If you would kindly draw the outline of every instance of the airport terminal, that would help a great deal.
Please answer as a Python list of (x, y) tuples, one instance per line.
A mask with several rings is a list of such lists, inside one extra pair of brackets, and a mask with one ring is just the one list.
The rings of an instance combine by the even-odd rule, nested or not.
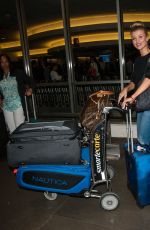
[(1, 0), (0, 16), (0, 181), (1, 185), (0, 194), (0, 230), (74, 230), (78, 229), (101, 230), (150, 230), (150, 178), (150, 76), (150, 3), (145, 0), (141, 1), (117, 0), (79, 0), (31, 0)]

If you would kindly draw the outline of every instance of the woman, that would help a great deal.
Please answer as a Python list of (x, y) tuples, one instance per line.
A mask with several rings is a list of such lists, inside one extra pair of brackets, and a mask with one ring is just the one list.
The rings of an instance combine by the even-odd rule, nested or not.
[[(131, 35), (133, 46), (140, 52), (140, 56), (136, 58), (134, 65), (134, 68), (131, 81), (121, 92), (118, 99), (118, 104), (123, 99), (122, 107), (124, 108), (127, 104), (128, 103), (132, 104), (134, 101), (138, 100), (138, 97), (150, 87), (150, 50), (148, 44), (148, 32), (146, 28), (142, 22), (136, 22), (131, 25)], [(146, 109), (145, 111), (137, 112), (137, 125), (138, 141), (137, 150), (142, 151), (146, 151), (146, 149), (149, 149), (150, 143), (150, 109)], [(129, 97), (127, 97), (128, 92), (134, 90), (134, 93)], [(150, 98), (147, 98), (147, 100), (150, 100)]]
[(3, 55), (0, 55), (0, 91), (3, 96), (3, 103), (2, 108), (3, 110), (6, 123), (11, 134), (21, 123), (23, 123), (25, 119), (23, 108), (24, 108), (24, 95), (30, 96), (32, 93), (31, 84), (30, 79), (26, 76), (24, 72), (20, 70), (13, 70), (9, 56), (5, 54), (1, 54)]

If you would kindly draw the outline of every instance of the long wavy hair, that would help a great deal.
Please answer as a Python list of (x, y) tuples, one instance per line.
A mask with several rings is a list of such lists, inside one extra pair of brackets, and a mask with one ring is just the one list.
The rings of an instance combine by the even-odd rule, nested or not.
[(14, 73), (14, 69), (12, 65), (11, 58), (10, 59), (9, 55), (5, 54), (0, 54), (0, 81), (3, 77), (4, 73), (2, 68), (1, 67), (1, 58), (4, 57), (6, 58), (9, 64), (10, 72), (10, 73)]

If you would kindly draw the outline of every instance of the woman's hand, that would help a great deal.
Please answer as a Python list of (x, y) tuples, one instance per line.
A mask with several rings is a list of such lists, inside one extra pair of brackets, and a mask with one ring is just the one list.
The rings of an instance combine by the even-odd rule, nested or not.
[(125, 100), (127, 98), (127, 94), (128, 92), (127, 88), (124, 88), (120, 93), (118, 99), (118, 104), (120, 104), (120, 102), (123, 98)]
[(30, 89), (26, 89), (25, 95), (27, 96), (31, 96), (33, 92), (32, 89), (33, 88), (28, 88)]
[(122, 109), (126, 109), (125, 108), (128, 104), (132, 104), (135, 100), (134, 98), (130, 97), (128, 98), (126, 98), (123, 102), (121, 106), (122, 106)]

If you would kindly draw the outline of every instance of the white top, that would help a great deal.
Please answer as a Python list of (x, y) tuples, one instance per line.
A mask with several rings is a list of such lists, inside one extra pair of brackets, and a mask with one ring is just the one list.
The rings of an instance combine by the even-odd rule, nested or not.
[(57, 73), (56, 71), (52, 70), (50, 73), (51, 80), (54, 81), (61, 81), (62, 80), (62, 76)]

